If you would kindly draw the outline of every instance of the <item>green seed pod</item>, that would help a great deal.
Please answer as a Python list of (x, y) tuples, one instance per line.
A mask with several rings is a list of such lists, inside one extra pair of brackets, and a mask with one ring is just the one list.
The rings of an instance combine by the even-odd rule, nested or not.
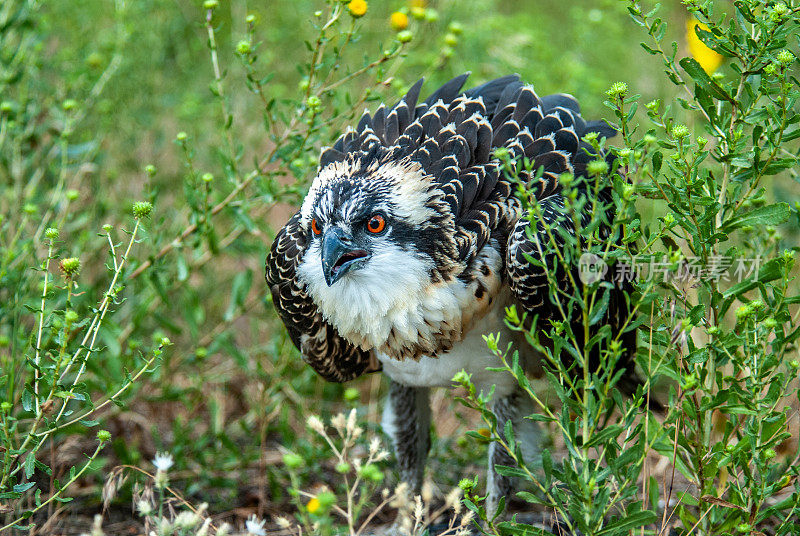
[(351, 469), (351, 465), (349, 463), (345, 462), (341, 462), (337, 464), (335, 468), (336, 472), (340, 474), (344, 474), (348, 473)]
[(250, 54), (251, 50), (251, 45), (249, 41), (245, 40), (242, 40), (237, 43), (236, 48), (237, 53), (241, 55), (246, 55)]
[(672, 136), (677, 139), (681, 139), (689, 135), (689, 130), (687, 126), (682, 124), (678, 124), (673, 127), (672, 132)]
[(60, 267), (63, 273), (69, 277), (73, 277), (77, 275), (80, 271), (80, 267), (81, 267), (79, 258), (75, 257), (71, 257), (60, 260)]
[(57, 240), (59, 237), (59, 230), (56, 228), (47, 228), (44, 233), (45, 237), (51, 241), (51, 242)]
[(397, 34), (397, 38), (400, 43), (405, 43), (403, 44), (410, 42), (413, 38), (413, 34), (412, 32), (408, 30), (403, 30), (405, 31), (402, 31)]
[(283, 462), (286, 467), (290, 469), (298, 469), (304, 465), (304, 459), (300, 456), (294, 453), (287, 453), (283, 455)]
[(586, 165), (586, 169), (587, 173), (591, 176), (596, 176), (605, 174), (608, 170), (608, 165), (606, 161), (601, 159), (591, 161)]
[(109, 441), (111, 438), (111, 434), (109, 431), (105, 430), (101, 430), (97, 432), (97, 439), (102, 443)]
[(77, 321), (79, 317), (77, 313), (73, 310), (67, 310), (64, 317), (66, 323), (68, 324), (72, 324), (76, 322)]
[(153, 207), (150, 202), (142, 201), (134, 203), (132, 208), (133, 214), (136, 219), (140, 219), (149, 216), (151, 212)]
[(621, 82), (616, 82), (606, 91), (606, 95), (610, 98), (624, 97), (628, 91), (628, 87), (626, 83), (619, 81)]

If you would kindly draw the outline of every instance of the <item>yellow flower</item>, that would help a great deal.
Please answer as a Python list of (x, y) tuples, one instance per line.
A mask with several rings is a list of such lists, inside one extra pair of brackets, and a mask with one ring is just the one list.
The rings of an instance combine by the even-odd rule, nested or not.
[(392, 28), (396, 31), (400, 31), (406, 29), (409, 23), (409, 19), (406, 14), (398, 11), (395, 12), (390, 15), (390, 24)]
[(423, 8), (427, 7), (427, 0), (411, 0), (410, 4), (412, 8)]
[(350, 13), (354, 18), (358, 18), (363, 16), (367, 12), (368, 6), (366, 0), (351, 0), (348, 4), (348, 8)]
[(321, 507), (321, 503), (317, 497), (312, 497), (308, 502), (306, 506), (309, 513), (314, 514), (320, 511)]
[(485, 428), (479, 428), (477, 431), (480, 435), (488, 439), (491, 435), (489, 429)]
[(687, 21), (687, 38), (689, 51), (691, 55), (702, 67), (708, 74), (712, 74), (721, 64), (724, 58), (719, 54), (707, 46), (700, 40), (695, 31), (696, 26), (703, 30), (709, 30), (706, 25), (693, 18)]

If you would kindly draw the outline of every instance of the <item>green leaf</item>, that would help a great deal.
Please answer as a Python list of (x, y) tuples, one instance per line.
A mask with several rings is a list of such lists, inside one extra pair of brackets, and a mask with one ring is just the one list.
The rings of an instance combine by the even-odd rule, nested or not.
[(602, 531), (597, 532), (598, 536), (609, 534), (619, 534), (626, 533), (631, 530), (657, 521), (657, 515), (651, 511), (639, 511), (625, 516), (605, 526)]
[(722, 225), (722, 230), (727, 233), (735, 229), (747, 226), (753, 227), (764, 226), (773, 226), (778, 225), (786, 221), (792, 213), (788, 203), (776, 203), (776, 204), (760, 207), (741, 215), (735, 216)]
[(29, 453), (25, 460), (24, 466), (24, 470), (26, 478), (30, 479), (30, 477), (34, 474), (35, 466), (35, 456), (33, 453)]
[(682, 58), (679, 63), (691, 78), (711, 96), (719, 100), (725, 100), (735, 105), (734, 99), (714, 81), (708, 75), (699, 63), (692, 58)]

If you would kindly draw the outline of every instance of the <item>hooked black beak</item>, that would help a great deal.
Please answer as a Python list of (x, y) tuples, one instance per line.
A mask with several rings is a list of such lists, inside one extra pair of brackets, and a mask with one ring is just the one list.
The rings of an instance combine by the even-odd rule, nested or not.
[(367, 251), (356, 247), (351, 236), (338, 227), (332, 226), (327, 229), (323, 235), (321, 253), (323, 272), (327, 284), (329, 287), (348, 271), (358, 266), (371, 257)]

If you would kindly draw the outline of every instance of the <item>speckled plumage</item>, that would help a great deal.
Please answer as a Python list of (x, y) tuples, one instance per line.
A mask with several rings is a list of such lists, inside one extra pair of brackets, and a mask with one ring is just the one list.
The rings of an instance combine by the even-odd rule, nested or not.
[[(278, 234), (267, 259), (267, 280), (276, 308), (305, 360), (329, 381), (345, 381), (381, 367), (400, 388), (392, 388), (384, 420), (392, 430), (409, 481), (421, 483), (420, 463), (428, 444), (418, 422), (405, 424), (410, 428), (398, 430), (401, 415), (415, 415), (424, 420), (428, 387), (448, 385), (455, 371), (468, 370), (481, 389), (494, 386), (498, 407), (515, 407), (516, 380), (485, 371), (495, 364), (480, 335), (501, 330), (507, 341), (514, 335), (503, 327), (504, 308), (512, 304), (544, 317), (552, 313), (545, 270), (530, 263), (529, 257), (540, 258), (547, 240), (542, 228), (530, 228), (510, 177), (503, 173), (495, 149), (506, 148), (512, 160), (529, 159), (535, 173), (516, 170), (549, 220), (555, 222), (563, 207), (558, 178), (565, 171), (584, 176), (588, 161), (597, 157), (582, 139), (589, 131), (608, 137), (616, 133), (603, 123), (583, 121), (576, 99), (564, 94), (540, 97), (516, 76), (504, 77), (462, 92), (465, 74), (442, 86), (423, 102), (418, 101), (423, 81), (418, 82), (398, 104), (367, 113), (331, 147), (322, 152), (319, 170), (301, 208)], [(606, 320), (617, 327), (625, 301), (623, 289), (615, 290)], [(377, 213), (386, 220), (386, 230), (372, 234), (365, 228)], [(635, 347), (635, 332), (629, 331), (624, 338), (628, 353), (622, 364), (631, 371), (630, 351)], [(333, 264), (325, 260), (326, 251), (348, 251)], [(536, 368), (536, 356), (522, 351), (529, 370)], [(498, 490), (506, 489), (498, 477), (493, 480)], [(413, 437), (416, 445), (397, 444)], [(555, 266), (553, 259), (544, 258), (546, 266)]]
[[(267, 279), (277, 307), (307, 361), (328, 379), (344, 382), (374, 367), (373, 349), (400, 359), (434, 356), (453, 347), (474, 320), (484, 315), (502, 283), (507, 281), (519, 301), (529, 309), (546, 305), (544, 274), (532, 268), (523, 255), (531, 252), (519, 203), (492, 150), (505, 146), (513, 157), (525, 156), (533, 161), (533, 169), (543, 168), (540, 178), (528, 178), (537, 198), (548, 204), (557, 200), (558, 175), (568, 170), (580, 176), (589, 157), (580, 138), (588, 131), (613, 132), (607, 127), (582, 121), (576, 100), (564, 94), (539, 98), (530, 86), (523, 85), (516, 76), (505, 77), (461, 93), (466, 74), (440, 88), (424, 102), (418, 102), (422, 81), (418, 82), (397, 105), (364, 114), (356, 129), (351, 129), (321, 155), (320, 168), (300, 211), (278, 235), (268, 259)], [(341, 222), (354, 218), (360, 206), (388, 211), (420, 238), (412, 243), (421, 252), (405, 269), (428, 273), (428, 277), (414, 277), (414, 282), (400, 280), (416, 301), (403, 298), (402, 303), (384, 303), (385, 289), (376, 286), (374, 295), (348, 312), (341, 311), (342, 300), (358, 292), (324, 292), (322, 279), (312, 266), (304, 266), (301, 257), (314, 247), (309, 227), (316, 209), (322, 221), (336, 214)], [(399, 276), (387, 268), (386, 277)], [(387, 246), (384, 255), (394, 254)]]

